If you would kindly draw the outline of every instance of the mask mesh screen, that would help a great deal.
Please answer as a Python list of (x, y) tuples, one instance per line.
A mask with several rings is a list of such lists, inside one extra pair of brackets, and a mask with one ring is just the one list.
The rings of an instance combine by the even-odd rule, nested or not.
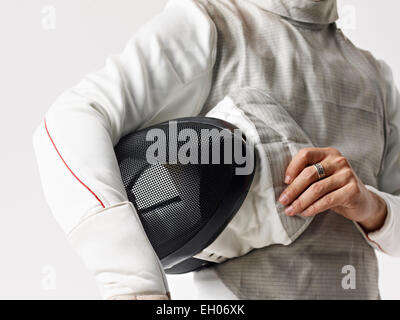
[[(120, 168), (122, 178), (129, 200), (134, 204), (147, 235), (160, 259), (177, 250), (205, 226), (221, 203), (230, 185), (235, 168), (235, 164), (183, 164), (170, 162), (169, 135), (169, 125), (162, 124), (154, 127), (163, 131), (165, 135), (158, 151), (166, 154), (166, 163), (149, 164), (146, 158), (146, 152), (150, 146), (154, 144), (154, 140), (146, 141), (146, 130), (140, 131), (121, 140), (115, 149)], [(201, 149), (209, 149), (217, 141), (210, 136), (206, 139), (201, 137), (201, 129), (216, 129), (210, 125), (191, 123), (178, 123), (177, 128), (178, 137), (181, 130), (190, 129), (197, 134), (197, 138), (184, 141), (171, 140), (170, 147), (178, 149), (184, 146), (197, 151), (197, 163), (201, 162)], [(218, 140), (220, 156), (223, 160), (224, 148), (224, 137)], [(208, 159), (211, 163), (212, 151)]]

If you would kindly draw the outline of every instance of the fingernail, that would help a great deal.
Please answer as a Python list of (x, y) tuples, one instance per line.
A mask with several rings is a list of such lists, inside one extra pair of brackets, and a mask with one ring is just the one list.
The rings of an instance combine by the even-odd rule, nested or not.
[(292, 215), (294, 212), (294, 208), (291, 206), (289, 206), (289, 207), (285, 209), (285, 213), (288, 215)]
[(285, 207), (278, 201), (276, 203), (276, 208), (278, 212), (284, 210)]
[(291, 181), (291, 177), (288, 175), (286, 175), (284, 181), (285, 184), (289, 184)]
[(284, 205), (288, 204), (289, 200), (288, 196), (284, 193), (279, 197), (279, 202), (280, 202)]

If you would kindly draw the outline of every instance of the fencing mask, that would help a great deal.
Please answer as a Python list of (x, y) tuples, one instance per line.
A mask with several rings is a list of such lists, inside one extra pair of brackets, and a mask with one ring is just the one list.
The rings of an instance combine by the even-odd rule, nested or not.
[(238, 211), (247, 194), (254, 176), (255, 161), (252, 147), (246, 141), (240, 130), (233, 125), (220, 119), (205, 117), (193, 117), (173, 120), (152, 126), (124, 137), (115, 148), (122, 178), (128, 197), (135, 207), (148, 237), (166, 272), (171, 273), (182, 273), (191, 271), (209, 263), (205, 260), (193, 258), (214, 241)]
[(130, 201), (134, 204), (148, 236), (167, 273), (183, 273), (199, 268), (208, 263), (219, 263), (245, 254), (254, 249), (276, 244), (289, 245), (299, 237), (312, 221), (314, 217), (287, 216), (277, 199), (286, 186), (283, 181), (287, 166), (292, 158), (300, 149), (313, 146), (309, 138), (283, 107), (265, 92), (252, 88), (240, 88), (227, 96), (204, 117), (186, 118), (160, 124), (129, 135), (122, 140), (115, 149), (125, 187)]

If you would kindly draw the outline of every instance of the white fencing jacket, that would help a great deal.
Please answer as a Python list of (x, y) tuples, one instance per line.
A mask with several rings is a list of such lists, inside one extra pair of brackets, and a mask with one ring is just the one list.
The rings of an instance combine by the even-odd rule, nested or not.
[[(134, 130), (173, 118), (199, 115), (210, 90), (215, 59), (217, 34), (215, 26), (205, 11), (193, 0), (173, 0), (168, 2), (165, 10), (140, 29), (129, 42), (122, 53), (108, 59), (104, 68), (97, 72), (89, 74), (74, 87), (63, 93), (50, 108), (34, 135), (34, 144), (45, 194), (51, 210), (76, 250), (94, 275), (104, 297), (109, 298), (117, 296), (158, 296), (169, 291), (163, 270), (146, 236), (133, 206), (127, 200), (113, 148), (121, 137)], [(385, 158), (385, 169), (380, 178), (380, 190), (369, 187), (387, 202), (388, 213), (384, 226), (379, 230), (367, 235), (371, 245), (391, 255), (400, 255), (400, 172), (400, 100), (389, 69), (384, 66), (390, 94), (388, 109), (390, 132), (388, 139), (388, 151)], [(269, 0), (247, 0), (260, 3), (267, 7)], [(289, 4), (290, 0), (280, 0)]]

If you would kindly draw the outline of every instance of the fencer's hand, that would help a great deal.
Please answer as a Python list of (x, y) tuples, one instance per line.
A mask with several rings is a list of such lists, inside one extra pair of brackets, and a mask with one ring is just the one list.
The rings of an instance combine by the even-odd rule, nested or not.
[[(285, 181), (288, 186), (279, 197), (279, 201), (285, 206), (285, 213), (290, 216), (298, 214), (305, 216), (311, 216), (316, 215), (326, 210), (330, 209), (340, 214), (349, 219), (357, 222), (368, 232), (379, 229), (384, 223), (387, 213), (387, 209), (385, 201), (376, 194), (368, 190), (353, 170), (348, 160), (337, 150), (333, 148), (304, 148), (292, 159), (286, 170)], [(320, 179), (316, 168), (314, 164), (321, 163), (325, 172), (325, 177)]]

